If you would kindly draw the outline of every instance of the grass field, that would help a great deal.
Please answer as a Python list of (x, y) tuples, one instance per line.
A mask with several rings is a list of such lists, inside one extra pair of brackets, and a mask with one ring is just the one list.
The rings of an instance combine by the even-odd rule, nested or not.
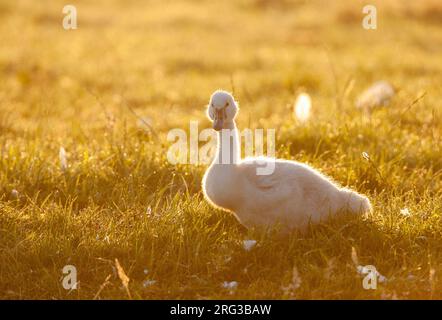
[[(363, 1), (287, 0), (193, 1), (70, 1), (78, 9), (78, 29), (66, 31), (62, 26), (64, 1), (0, 1), (0, 299), (167, 299), (442, 299), (442, 4), (438, 1), (371, 1), (378, 10), (378, 30), (361, 28)], [(309, 163), (341, 184), (354, 188), (370, 197), (375, 211), (366, 220), (341, 217), (286, 236), (244, 229), (231, 214), (211, 208), (202, 196), (201, 180), (207, 165), (171, 165), (165, 156), (171, 143), (166, 139), (169, 129), (180, 128), (188, 132), (190, 121), (199, 121), (199, 130), (211, 127), (204, 113), (211, 93), (219, 87), (233, 92), (240, 105), (239, 128), (275, 128), (277, 156)], [(366, 115), (354, 107), (355, 98), (375, 80), (388, 80), (399, 89), (390, 106)], [(301, 88), (312, 96), (312, 116), (303, 126), (293, 119), (293, 103)], [(388, 281), (379, 282), (376, 290), (364, 290), (357, 265), (373, 265)], [(74, 265), (78, 272), (78, 289), (64, 290), (62, 283), (64, 265)], [(127, 288), (123, 287), (115, 260), (119, 262), (129, 280)], [(243, 249), (243, 240), (254, 239), (258, 244), (250, 251)], [(139, 120), (141, 116), (149, 121), (157, 137)], [(236, 289), (222, 287), (224, 281), (237, 281)], [(66, 149), (66, 163), (60, 160), (60, 147)]]

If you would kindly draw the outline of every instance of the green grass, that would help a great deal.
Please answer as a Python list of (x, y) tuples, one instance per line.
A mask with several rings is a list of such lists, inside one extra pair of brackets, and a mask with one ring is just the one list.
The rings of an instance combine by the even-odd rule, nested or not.
[[(61, 28), (63, 1), (14, 4), (0, 0), (2, 48), (0, 55), (0, 293), (2, 299), (100, 299), (124, 299), (129, 297), (118, 276), (114, 259), (118, 259), (129, 279), (129, 293), (133, 299), (195, 298), (200, 299), (343, 299), (397, 298), (441, 299), (442, 285), (442, 110), (440, 104), (442, 100), (442, 25), (435, 17), (442, 7), (430, 0), (407, 6), (398, 1), (377, 1), (379, 29), (371, 32), (360, 28), (362, 2), (280, 1), (272, 5), (267, 1), (244, 0), (219, 2), (173, 1), (164, 2), (74, 1), (78, 8), (79, 29), (67, 32)], [(167, 160), (167, 132), (174, 127), (189, 131), (189, 120), (199, 120), (199, 129), (210, 127), (204, 113), (210, 94), (217, 88), (233, 89), (241, 108), (238, 118), (239, 128), (276, 128), (277, 157), (307, 162), (340, 183), (368, 195), (375, 209), (366, 220), (343, 216), (309, 228), (307, 232), (281, 236), (273, 232), (247, 231), (231, 214), (211, 208), (202, 196), (201, 181), (206, 165), (171, 165)], [(401, 88), (388, 109), (375, 110), (369, 117), (354, 108), (354, 99), (366, 87), (376, 80), (387, 79)], [(312, 118), (302, 127), (292, 119), (292, 105), (300, 87), (308, 91), (313, 99)], [(365, 290), (351, 255), (353, 247), (360, 265), (373, 265), (389, 280), (374, 290)], [(70, 263), (78, 269), (79, 288), (70, 292), (62, 288), (62, 268)], [(128, 107), (152, 121), (158, 140), (140, 126)], [(60, 147), (66, 148), (68, 168), (62, 171), (58, 155)], [(242, 241), (255, 238), (257, 245), (250, 252), (243, 249)], [(238, 288), (232, 292), (221, 287), (224, 281), (238, 281)], [(301, 282), (298, 288), (290, 287), (294, 273)], [(406, 207), (412, 213), (408, 218), (399, 212)], [(364, 159), (361, 152), (368, 152), (371, 161)], [(144, 287), (146, 280), (157, 281)], [(412, 105), (424, 92), (426, 96)]]

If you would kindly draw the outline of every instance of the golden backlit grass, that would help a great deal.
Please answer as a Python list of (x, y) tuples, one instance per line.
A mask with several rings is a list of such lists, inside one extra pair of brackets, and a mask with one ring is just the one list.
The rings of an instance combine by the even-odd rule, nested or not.
[[(438, 1), (374, 1), (378, 9), (378, 30), (369, 32), (361, 27), (363, 1), (269, 1), (257, 0), (223, 1), (83, 1), (70, 2), (78, 8), (78, 30), (66, 32), (62, 27), (64, 1), (0, 1), (0, 152), (0, 297), (6, 299), (126, 299), (207, 298), (333, 299), (400, 298), (442, 298), (442, 192), (441, 110), (442, 92), (442, 7)], [(348, 185), (370, 196), (375, 212), (366, 221), (341, 217), (320, 226), (312, 226), (306, 234), (295, 233), (285, 237), (246, 230), (229, 214), (213, 209), (203, 200), (200, 183), (205, 165), (171, 165), (167, 160), (167, 132), (174, 127), (189, 131), (189, 121), (198, 120), (200, 130), (209, 126), (203, 111), (210, 95), (217, 88), (233, 90), (241, 108), (238, 120), (240, 128), (275, 128), (278, 156), (308, 162), (343, 185)], [(399, 90), (390, 107), (365, 115), (354, 108), (354, 100), (364, 88), (379, 79), (390, 80)], [(364, 290), (351, 253), (354, 247), (360, 265), (374, 265), (389, 281), (378, 284), (378, 290)], [(310, 93), (313, 103), (311, 120), (301, 126), (292, 119), (292, 107), (300, 87)], [(68, 292), (62, 286), (62, 268), (69, 263), (78, 269), (79, 289)], [(129, 108), (150, 121), (159, 140), (146, 130)], [(62, 171), (59, 158), (60, 146), (66, 149), (68, 167)], [(115, 258), (129, 279), (128, 288), (123, 287)], [(232, 291), (221, 287), (224, 281), (238, 281), (238, 288)], [(242, 242), (247, 239), (258, 240), (251, 251), (244, 250)], [(411, 216), (400, 214), (407, 207)], [(370, 162), (360, 155), (367, 152)], [(425, 94), (416, 104), (411, 102)]]

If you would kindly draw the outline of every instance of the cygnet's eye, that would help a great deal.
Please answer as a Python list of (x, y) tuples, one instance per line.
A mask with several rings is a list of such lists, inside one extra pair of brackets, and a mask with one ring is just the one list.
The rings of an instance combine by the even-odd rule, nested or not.
[(228, 107), (229, 106), (229, 102), (226, 102), (225, 107)]

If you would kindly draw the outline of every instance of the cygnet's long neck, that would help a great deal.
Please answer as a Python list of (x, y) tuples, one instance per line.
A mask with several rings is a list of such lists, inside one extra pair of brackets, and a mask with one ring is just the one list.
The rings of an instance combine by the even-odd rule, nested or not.
[(238, 164), (240, 160), (240, 149), (238, 133), (235, 122), (233, 121), (224, 124), (224, 129), (218, 131), (218, 139), (216, 155), (213, 163), (215, 164), (234, 165)]

